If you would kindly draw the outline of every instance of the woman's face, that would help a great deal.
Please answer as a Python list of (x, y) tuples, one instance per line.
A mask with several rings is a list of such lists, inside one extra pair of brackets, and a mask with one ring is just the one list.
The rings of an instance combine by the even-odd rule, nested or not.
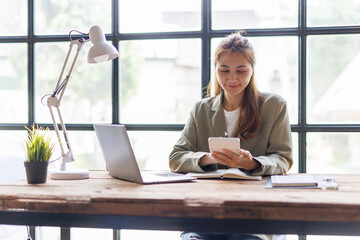
[(250, 82), (251, 77), (253, 73), (253, 69), (250, 63), (244, 56), (242, 53), (234, 52), (229, 51), (222, 54), (216, 64), (216, 74), (219, 85), (221, 86), (225, 93), (225, 96), (232, 97), (242, 97), (244, 90)]

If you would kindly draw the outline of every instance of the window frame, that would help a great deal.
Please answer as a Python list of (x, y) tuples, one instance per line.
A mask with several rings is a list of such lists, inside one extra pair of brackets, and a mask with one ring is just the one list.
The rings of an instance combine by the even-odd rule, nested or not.
[[(360, 34), (360, 26), (326, 27), (307, 27), (306, 23), (307, 7), (307, 0), (298, 0), (298, 27), (292, 28), (243, 29), (250, 35), (260, 37), (271, 36), (298, 36), (298, 124), (291, 124), (291, 131), (298, 134), (298, 154), (299, 164), (298, 168), (300, 173), (306, 173), (306, 134), (309, 132), (360, 132), (360, 124), (307, 124), (306, 119), (306, 95), (307, 97), (306, 88), (307, 56), (306, 52), (307, 42), (307, 36), (324, 35), (330, 34), (334, 35), (339, 34)], [(211, 30), (211, 0), (201, 0), (201, 30), (197, 31), (167, 32), (141, 33), (119, 33), (119, 0), (112, 0), (111, 33), (105, 36), (117, 49), (119, 46), (119, 42), (124, 40), (163, 39), (190, 38), (198, 38), (202, 40), (201, 77), (201, 96), (205, 97), (205, 89), (211, 78), (210, 74), (211, 70), (211, 39), (217, 37), (223, 37), (237, 30), (238, 29), (218, 30)], [(27, 69), (28, 87), (28, 120), (25, 124), (30, 127), (35, 120), (34, 67), (34, 44), (40, 42), (51, 42), (68, 41), (68, 36), (64, 35), (34, 35), (34, 1), (28, 0), (28, 32), (26, 36), (0, 36), (0, 43), (27, 43), (28, 48), (27, 51), (28, 65)], [(121, 125), (119, 113), (119, 63), (117, 58), (112, 63), (112, 123)], [(185, 124), (126, 124), (127, 129), (131, 131), (181, 131)], [(24, 124), (24, 123), (0, 123), (0, 130), (24, 130)], [(67, 130), (93, 130), (92, 124), (66, 124)], [(53, 129), (52, 124), (40, 124), (43, 126)]]

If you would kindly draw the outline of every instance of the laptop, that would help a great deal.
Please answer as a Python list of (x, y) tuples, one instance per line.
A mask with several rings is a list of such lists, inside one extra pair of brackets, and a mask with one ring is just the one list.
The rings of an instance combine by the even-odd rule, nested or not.
[(119, 125), (93, 124), (105, 160), (107, 169), (111, 176), (120, 179), (143, 184), (164, 183), (189, 181), (197, 179), (193, 177), (175, 173), (168, 172), (152, 173), (141, 172), (137, 163), (125, 125)]

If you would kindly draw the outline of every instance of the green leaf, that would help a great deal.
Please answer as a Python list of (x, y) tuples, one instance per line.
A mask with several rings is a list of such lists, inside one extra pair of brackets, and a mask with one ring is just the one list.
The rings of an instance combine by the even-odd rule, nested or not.
[(45, 135), (49, 130), (48, 128), (44, 129), (41, 127), (35, 126), (35, 124), (33, 124), (31, 129), (25, 127), (28, 131), (28, 136), (26, 140), (25, 141), (25, 145), (27, 153), (27, 161), (32, 162), (48, 162), (54, 150), (55, 146), (55, 144), (50, 137)]

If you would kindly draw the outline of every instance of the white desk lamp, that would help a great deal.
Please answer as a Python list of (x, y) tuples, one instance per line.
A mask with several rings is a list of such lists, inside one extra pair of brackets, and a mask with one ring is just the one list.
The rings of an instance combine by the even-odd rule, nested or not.
[[(101, 27), (94, 25), (89, 29), (89, 39), (80, 38), (72, 41), (71, 34), (74, 31), (84, 35), (84, 33), (74, 30), (70, 31), (69, 35), (70, 41), (70, 46), (60, 75), (56, 86), (51, 96), (47, 98), (47, 105), (50, 111), (53, 123), (61, 150), (62, 160), (60, 170), (51, 171), (49, 176), (53, 179), (84, 179), (89, 177), (89, 173), (88, 170), (82, 169), (66, 169), (66, 163), (74, 161), (70, 143), (67, 134), (66, 128), (61, 115), (60, 108), (60, 104), (69, 80), (80, 51), (83, 45), (91, 40), (93, 44), (88, 53), (88, 63), (96, 63), (108, 61), (117, 58), (119, 54), (115, 47), (106, 42), (106, 39)], [(64, 80), (61, 80), (71, 52), (74, 45), (77, 45), (77, 50), (68, 73)], [(66, 153), (60, 136), (59, 129), (54, 116), (52, 107), (56, 109), (58, 114), (64, 138), (68, 150)]]

